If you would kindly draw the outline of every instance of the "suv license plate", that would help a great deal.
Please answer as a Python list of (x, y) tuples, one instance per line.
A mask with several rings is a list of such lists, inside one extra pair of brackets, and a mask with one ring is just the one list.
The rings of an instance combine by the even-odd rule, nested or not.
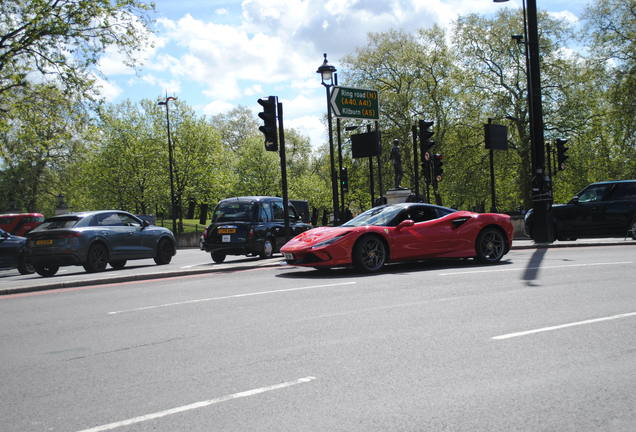
[(219, 234), (232, 234), (236, 232), (236, 229), (228, 229), (220, 228), (218, 231)]
[(285, 259), (292, 260), (294, 259), (294, 257), (292, 253), (284, 253), (284, 255)]
[(36, 245), (48, 245), (52, 244), (52, 240), (38, 240), (36, 243)]

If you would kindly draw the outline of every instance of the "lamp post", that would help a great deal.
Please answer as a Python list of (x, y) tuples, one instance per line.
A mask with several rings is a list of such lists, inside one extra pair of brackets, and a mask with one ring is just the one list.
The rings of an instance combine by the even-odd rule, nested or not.
[(173, 233), (177, 234), (176, 215), (176, 206), (174, 186), (173, 163), (172, 146), (171, 142), (170, 127), (169, 115), (168, 102), (176, 100), (174, 97), (168, 97), (166, 93), (166, 100), (158, 103), (160, 105), (165, 105), (166, 109), (167, 129), (168, 140), (169, 160), (170, 185), (171, 189), (171, 205), (172, 211)]
[(333, 134), (331, 109), (330, 100), (330, 88), (333, 87), (333, 75), (336, 71), (336, 68), (328, 63), (327, 59), (327, 55), (325, 52), (323, 64), (318, 68), (317, 73), (321, 74), (322, 84), (326, 89), (327, 103), (328, 127), (330, 150), (330, 161), (334, 215), (334, 226), (340, 225), (339, 209), (338, 202), (337, 179), (336, 175), (334, 157)]
[[(536, 0), (528, 0), (527, 11), (525, 5), (525, 0), (523, 0), (524, 14), (524, 33), (526, 29), (526, 17), (527, 19), (527, 47), (528, 54), (527, 59), (529, 70), (529, 87), (528, 91), (531, 137), (531, 152), (533, 161), (532, 174), (532, 193), (533, 209), (535, 217), (534, 230), (534, 242), (554, 242), (554, 231), (552, 221), (552, 186), (551, 181), (545, 174), (545, 146), (543, 130), (544, 126), (543, 122), (541, 92), (541, 85), (539, 59), (539, 42)], [(505, 2), (509, 0), (492, 0), (497, 3)]]

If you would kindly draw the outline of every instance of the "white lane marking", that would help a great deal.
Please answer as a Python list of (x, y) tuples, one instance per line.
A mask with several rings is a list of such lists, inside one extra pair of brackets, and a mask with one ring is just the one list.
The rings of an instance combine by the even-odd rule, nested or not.
[(247, 391), (242, 392), (214, 399), (199, 402), (159, 412), (105, 425), (83, 430), (79, 432), (97, 432), (110, 430), (124, 426), (151, 420), (182, 412), (200, 408), (239, 398), (251, 396), (270, 391), (284, 388), (312, 381), (317, 378), (309, 376), (304, 378)]
[(631, 317), (636, 316), (636, 312), (631, 312), (633, 313), (628, 313), (594, 319), (587, 320), (565, 324), (526, 331), (514, 333), (493, 337), (490, 339), (496, 340), (500, 340), (529, 335), (532, 334), (562, 329), (570, 327), (596, 323), (606, 321)]
[(439, 275), (457, 275), (468, 274), (483, 273), (500, 272), (519, 271), (536, 270), (553, 269), (562, 268), (579, 267), (596, 266), (619, 265), (632, 264), (635, 262), (612, 262), (608, 263), (595, 263), (577, 264), (557, 266), (549, 266), (527, 267), (523, 268), (515, 267), (517, 268), (495, 269), (483, 270), (467, 271), (447, 273), (442, 273)]
[(202, 302), (228, 299), (245, 297), (272, 294), (305, 290), (323, 288), (346, 285), (356, 284), (356, 282), (348, 282), (344, 283), (340, 283), (324, 285), (304, 287), (286, 289), (242, 294), (211, 298), (199, 299), (160, 305), (150, 306), (118, 311), (108, 312), (110, 315), (128, 312), (146, 310), (164, 307), (183, 305)]

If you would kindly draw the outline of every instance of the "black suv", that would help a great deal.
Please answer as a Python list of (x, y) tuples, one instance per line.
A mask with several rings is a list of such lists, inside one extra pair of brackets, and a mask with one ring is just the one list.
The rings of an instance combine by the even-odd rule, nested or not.
[[(552, 209), (555, 233), (555, 238), (559, 240), (573, 240), (581, 238), (622, 237), (630, 236), (636, 239), (636, 180), (624, 180), (620, 181), (610, 181), (591, 184), (581, 191), (566, 204), (554, 205)], [(533, 239), (534, 215), (531, 209), (525, 217), (525, 225), (524, 230), (526, 235)]]
[[(234, 255), (259, 256), (263, 258), (269, 258), (286, 243), (283, 198), (258, 196), (230, 198), (220, 201), (215, 209), (211, 223), (204, 232), (203, 239), (203, 249), (211, 254), (213, 261), (220, 263), (224, 261), (227, 255)], [(288, 206), (289, 213), (290, 239), (313, 227), (302, 221), (291, 201)]]

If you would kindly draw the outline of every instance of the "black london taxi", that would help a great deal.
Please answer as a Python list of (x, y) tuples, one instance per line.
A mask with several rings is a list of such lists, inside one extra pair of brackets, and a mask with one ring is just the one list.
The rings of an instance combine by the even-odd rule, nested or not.
[[(202, 244), (203, 250), (211, 253), (212, 260), (217, 263), (223, 262), (227, 255), (235, 255), (258, 256), (262, 258), (269, 258), (281, 248), (286, 242), (283, 200), (278, 197), (254, 196), (230, 198), (220, 201), (215, 208), (211, 223), (204, 231)], [(290, 239), (313, 227), (302, 221), (293, 204), (289, 202), (288, 207), (290, 231)]]

